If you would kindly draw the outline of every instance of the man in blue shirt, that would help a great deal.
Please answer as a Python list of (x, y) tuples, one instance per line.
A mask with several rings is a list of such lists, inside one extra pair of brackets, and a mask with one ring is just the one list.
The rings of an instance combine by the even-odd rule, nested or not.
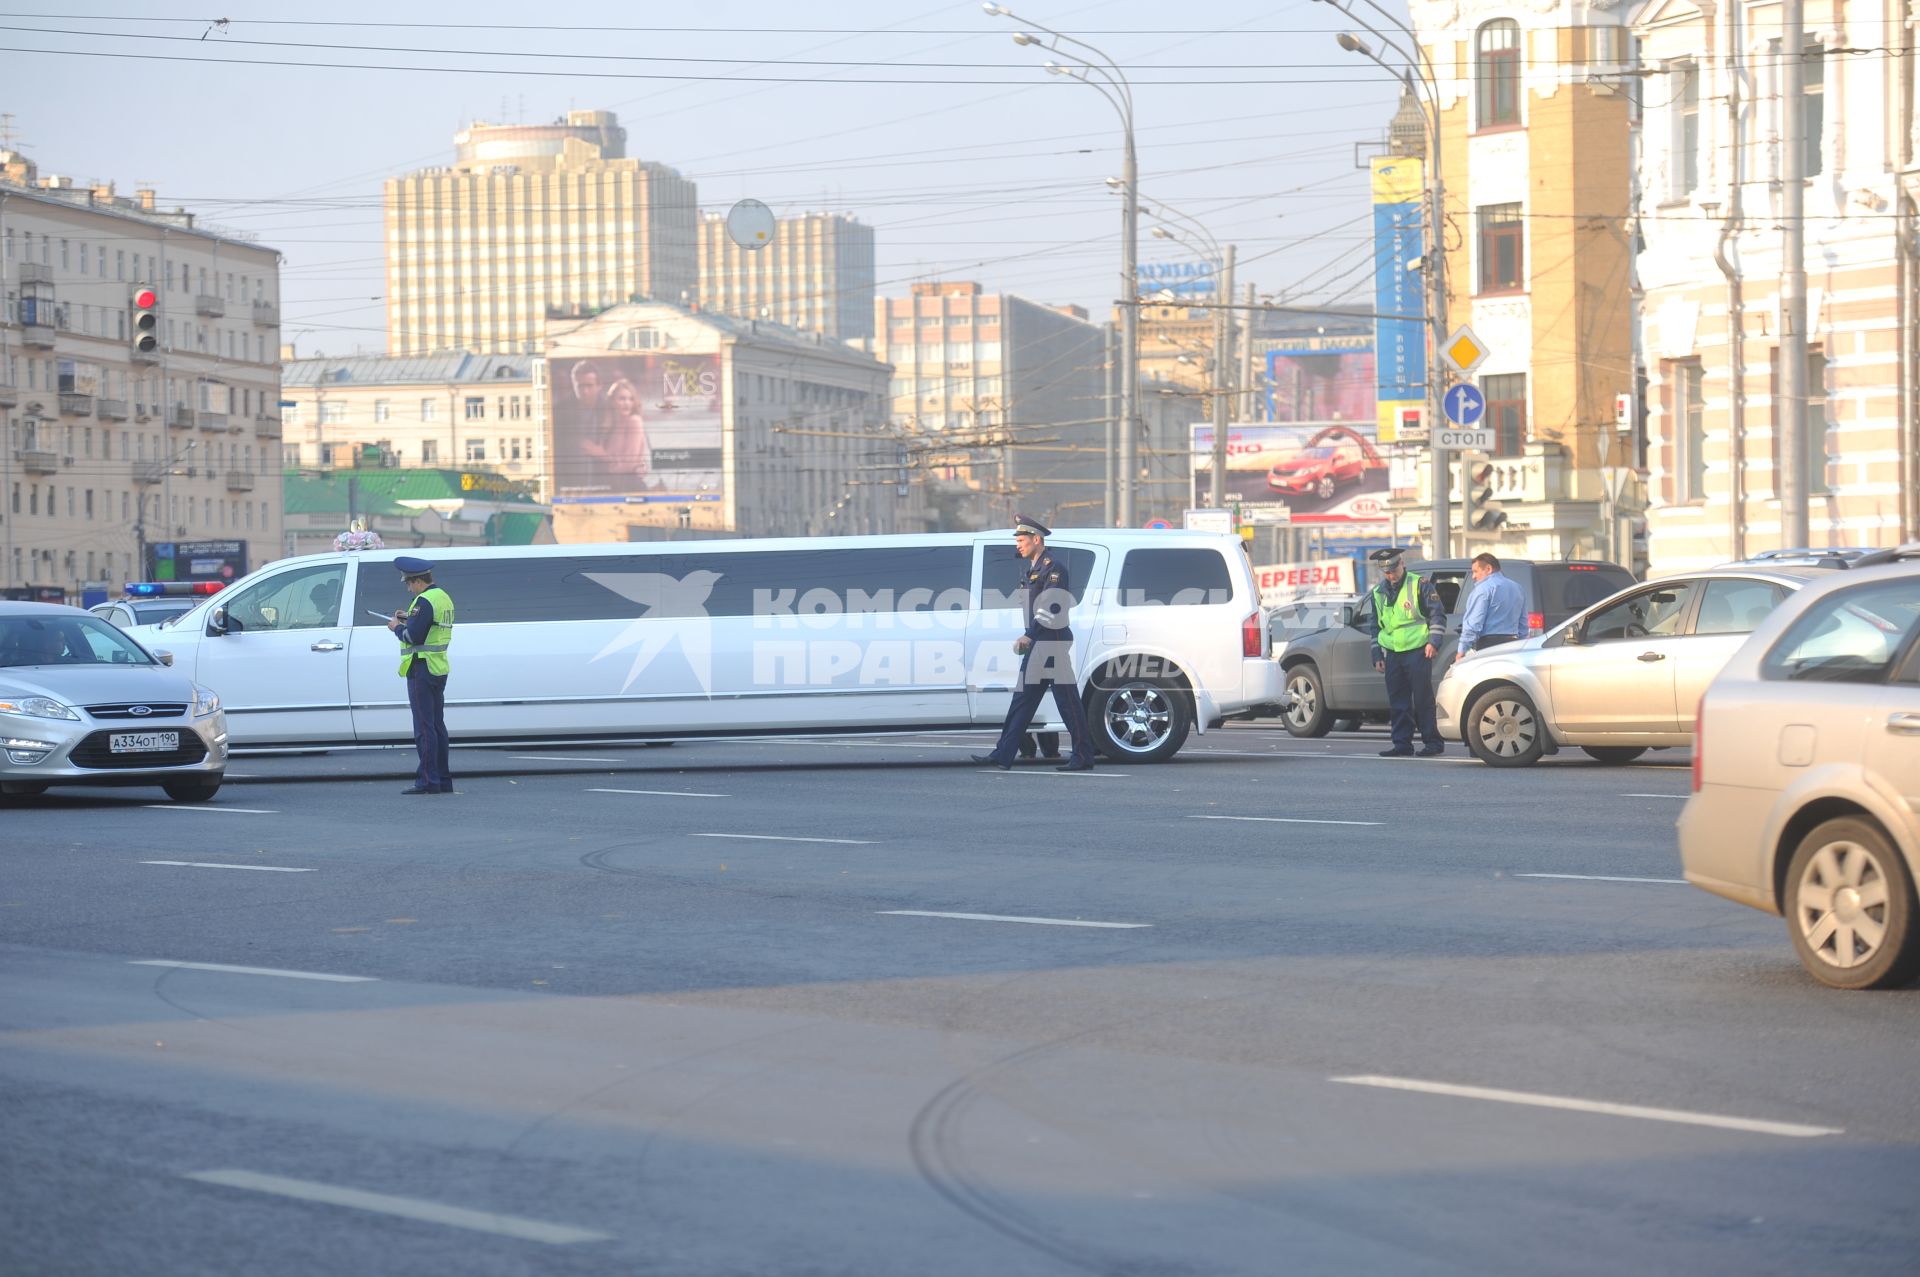
[(1466, 604), (1455, 661), (1468, 652), (1525, 638), (1528, 632), (1524, 594), (1520, 586), (1501, 571), (1499, 559), (1489, 553), (1480, 553), (1472, 562), (1471, 573), (1476, 584)]

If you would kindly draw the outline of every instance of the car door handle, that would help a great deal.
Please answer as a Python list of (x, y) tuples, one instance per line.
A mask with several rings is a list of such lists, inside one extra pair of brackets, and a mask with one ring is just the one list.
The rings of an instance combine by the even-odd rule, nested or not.
[(1886, 728), (1891, 734), (1920, 735), (1920, 714), (1908, 713), (1895, 713), (1886, 720)]
[(1665, 654), (1658, 652), (1644, 652), (1637, 659), (1642, 662), (1656, 662), (1666, 659)]
[(344, 644), (330, 640), (324, 640), (311, 645), (310, 650), (317, 652), (336, 652), (344, 649)]

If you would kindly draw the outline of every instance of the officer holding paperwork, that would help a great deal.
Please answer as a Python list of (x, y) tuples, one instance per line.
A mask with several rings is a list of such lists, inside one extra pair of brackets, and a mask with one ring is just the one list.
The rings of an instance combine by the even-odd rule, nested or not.
[(1071, 662), (1072, 636), (1068, 620), (1073, 597), (1065, 564), (1050, 553), (1044, 543), (1051, 530), (1028, 515), (1018, 515), (1014, 534), (1016, 548), (1026, 563), (1020, 582), (1027, 628), (1013, 646), (1022, 657), (1019, 680), (999, 740), (990, 754), (972, 756), (974, 761), (1009, 770), (1042, 698), (1050, 689), (1071, 741), (1069, 760), (1055, 770), (1074, 772), (1094, 769), (1092, 743)]
[(449, 764), (449, 739), (445, 721), (445, 690), (450, 668), (448, 654), (455, 615), (451, 596), (432, 582), (433, 563), (410, 555), (394, 560), (414, 601), (407, 612), (395, 611), (388, 627), (401, 641), (400, 675), (406, 679), (419, 763), (414, 786), (400, 792), (407, 795), (448, 794), (455, 792)]
[(1382, 582), (1373, 589), (1363, 623), (1373, 637), (1371, 652), (1376, 670), (1385, 673), (1390, 710), (1392, 746), (1380, 753), (1386, 757), (1412, 756), (1416, 725), (1422, 741), (1421, 757), (1437, 756), (1445, 750), (1437, 726), (1432, 668), (1436, 639), (1444, 634), (1446, 614), (1431, 581), (1408, 571), (1401, 549), (1375, 550), (1369, 557), (1381, 566)]

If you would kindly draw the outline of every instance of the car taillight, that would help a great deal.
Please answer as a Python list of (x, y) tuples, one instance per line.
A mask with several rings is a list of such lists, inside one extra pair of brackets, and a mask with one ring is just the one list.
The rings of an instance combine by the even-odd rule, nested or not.
[(1538, 612), (1529, 612), (1526, 617), (1529, 634), (1539, 634), (1545, 632), (1545, 622), (1544, 613)]
[(1704, 749), (1704, 694), (1696, 707), (1693, 750), (1691, 768), (1691, 790), (1695, 793), (1701, 792)]
[(1243, 658), (1258, 658), (1267, 654), (1263, 649), (1265, 630), (1261, 623), (1261, 614), (1257, 610), (1243, 621), (1242, 630)]

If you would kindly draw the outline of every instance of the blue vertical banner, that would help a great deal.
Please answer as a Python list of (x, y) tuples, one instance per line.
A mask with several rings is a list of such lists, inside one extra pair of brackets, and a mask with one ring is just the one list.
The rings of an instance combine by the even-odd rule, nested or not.
[(1417, 419), (1426, 402), (1426, 329), (1423, 300), (1425, 272), (1408, 268), (1410, 263), (1424, 256), (1423, 204), (1425, 189), (1423, 160), (1413, 157), (1375, 157), (1371, 164), (1375, 268), (1376, 334), (1376, 403), (1378, 439), (1385, 444), (1401, 440), (1401, 423), (1411, 414)]

